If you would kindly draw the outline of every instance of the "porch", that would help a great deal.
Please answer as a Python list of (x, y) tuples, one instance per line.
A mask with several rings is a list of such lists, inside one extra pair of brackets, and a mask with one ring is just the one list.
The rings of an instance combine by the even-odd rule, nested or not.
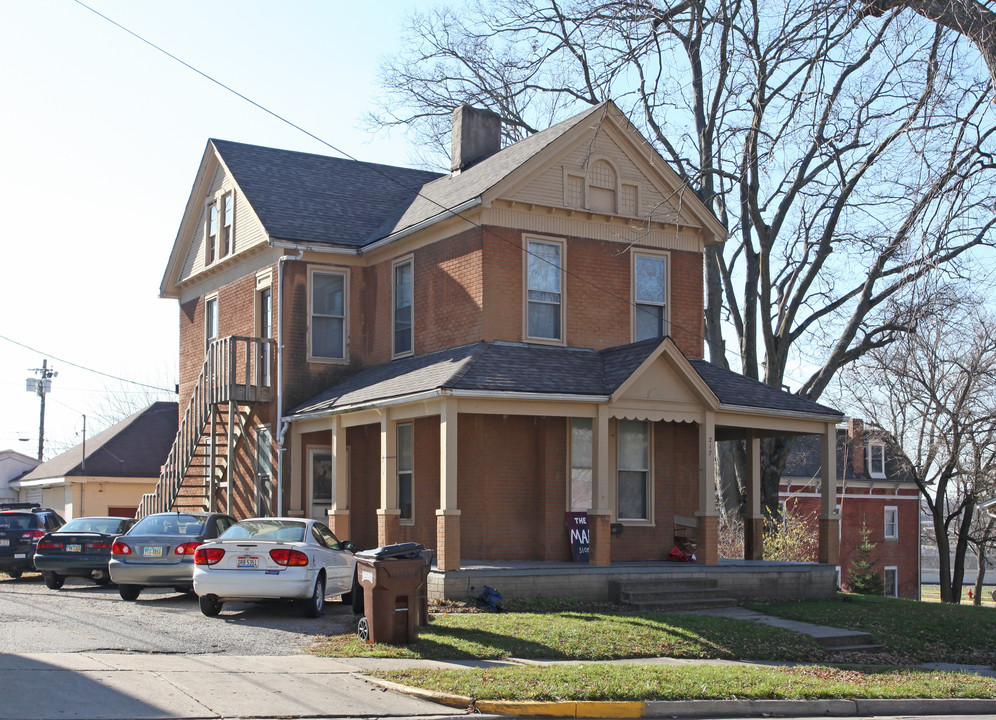
[(428, 578), (428, 596), (431, 601), (444, 599), (474, 601), (485, 585), (495, 588), (506, 598), (560, 597), (592, 602), (604, 602), (610, 599), (609, 583), (615, 581), (679, 581), (693, 578), (716, 581), (717, 590), (738, 601), (824, 598), (833, 594), (837, 588), (835, 567), (827, 564), (756, 561), (736, 559), (720, 559), (717, 565), (702, 565), (697, 563), (644, 561), (614, 562), (606, 566), (600, 566), (566, 562), (505, 562), (499, 563), (465, 560), (460, 570), (443, 570), (433, 567)]

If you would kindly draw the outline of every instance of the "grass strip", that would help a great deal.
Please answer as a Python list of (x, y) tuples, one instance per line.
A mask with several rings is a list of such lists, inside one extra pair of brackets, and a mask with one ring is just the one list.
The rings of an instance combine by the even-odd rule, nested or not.
[(857, 670), (820, 666), (779, 667), (726, 665), (666, 666), (627, 665), (571, 665), (540, 667), (513, 667), (459, 670), (405, 670), (372, 672), (374, 676), (402, 684), (436, 692), (468, 696), (480, 700), (537, 701), (642, 701), (681, 700), (842, 699), (996, 698), (996, 680), (967, 674), (909, 669), (894, 669), (864, 672)]
[(840, 593), (831, 599), (793, 602), (750, 603), (749, 607), (767, 614), (790, 619), (870, 633), (886, 649), (882, 662), (892, 664), (914, 664), (932, 662), (991, 665), (996, 657), (996, 608), (940, 603), (928, 603), (891, 598)]
[(826, 658), (826, 652), (811, 637), (757, 623), (744, 622), (720, 617), (655, 613), (568, 612), (546, 613), (521, 612), (494, 614), (477, 613), (436, 615), (428, 626), (421, 628), (417, 642), (407, 646), (365, 644), (355, 635), (330, 636), (319, 640), (313, 650), (317, 655), (337, 657), (384, 657), (418, 659), (503, 659), (508, 657), (562, 660), (604, 660), (655, 657), (702, 659), (741, 659), (807, 662)]

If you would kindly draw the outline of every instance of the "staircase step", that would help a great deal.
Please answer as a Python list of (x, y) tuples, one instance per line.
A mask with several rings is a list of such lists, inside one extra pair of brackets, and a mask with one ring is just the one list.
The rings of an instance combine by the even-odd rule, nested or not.
[(717, 592), (715, 588), (691, 588), (657, 589), (641, 589), (628, 589), (620, 591), (619, 600), (624, 603), (681, 600), (694, 600), (700, 598), (716, 597)]
[(863, 645), (857, 645), (835, 646), (828, 648), (836, 652), (881, 652), (884, 650), (884, 646), (879, 644), (865, 644)]
[(867, 633), (855, 632), (844, 632), (839, 635), (814, 635), (818, 643), (827, 648), (838, 649), (847, 647), (870, 646), (876, 644), (874, 637)]
[(736, 606), (736, 600), (726, 597), (713, 597), (693, 600), (682, 599), (650, 601), (640, 601), (627, 603), (628, 608), (642, 612), (683, 612)]

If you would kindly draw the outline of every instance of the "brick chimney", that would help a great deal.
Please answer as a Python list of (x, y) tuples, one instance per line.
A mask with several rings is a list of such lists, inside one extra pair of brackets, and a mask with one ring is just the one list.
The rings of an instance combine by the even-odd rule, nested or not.
[(452, 146), (451, 171), (456, 174), (501, 150), (501, 117), (489, 110), (474, 108), (468, 105), (461, 105), (452, 111)]
[(847, 430), (851, 448), (851, 466), (855, 475), (860, 476), (865, 475), (865, 450), (863, 420), (851, 418), (848, 422), (848, 428)]

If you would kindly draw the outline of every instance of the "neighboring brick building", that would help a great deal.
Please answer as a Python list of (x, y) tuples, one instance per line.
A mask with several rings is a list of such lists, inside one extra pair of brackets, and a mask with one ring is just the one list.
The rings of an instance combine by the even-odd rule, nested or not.
[[(436, 549), (439, 571), (458, 570), (467, 558), (489, 562), (570, 560), (563, 513), (586, 509), (592, 529), (591, 563), (664, 558), (679, 525), (693, 526), (702, 564), (718, 563), (713, 469), (716, 440), (746, 438), (756, 457), (761, 436), (810, 433), (822, 436), (833, 469), (832, 437), (841, 413), (713, 366), (703, 358), (703, 258), (705, 247), (725, 240), (725, 229), (610, 101), (501, 150), (497, 115), (464, 107), (455, 111), (452, 173), (438, 174), (214, 140), (208, 142), (161, 287), (161, 295), (180, 302), (181, 432), (175, 452), (144, 511), (164, 507), (221, 505), (240, 516), (269, 512), (326, 519), (337, 534), (365, 547), (412, 539)], [(821, 559), (835, 564), (837, 531), (832, 502), (834, 474), (824, 476)], [(761, 512), (755, 501), (746, 528), (748, 558), (760, 558)]]
[[(837, 463), (838, 479), (836, 503), (840, 513), (840, 578), (842, 589), (848, 589), (851, 564), (860, 556), (856, 548), (861, 542), (861, 530), (866, 527), (870, 532), (868, 540), (876, 546), (868, 557), (875, 562), (875, 570), (882, 573), (886, 595), (914, 599), (920, 598), (920, 543), (919, 490), (898, 459), (894, 458), (881, 432), (864, 428), (862, 420), (850, 419), (846, 427), (837, 431)], [(819, 514), (820, 496), (818, 488), (821, 462), (818, 445), (809, 438), (799, 438), (785, 467), (780, 492), (780, 499), (786, 511), (815, 519)]]

